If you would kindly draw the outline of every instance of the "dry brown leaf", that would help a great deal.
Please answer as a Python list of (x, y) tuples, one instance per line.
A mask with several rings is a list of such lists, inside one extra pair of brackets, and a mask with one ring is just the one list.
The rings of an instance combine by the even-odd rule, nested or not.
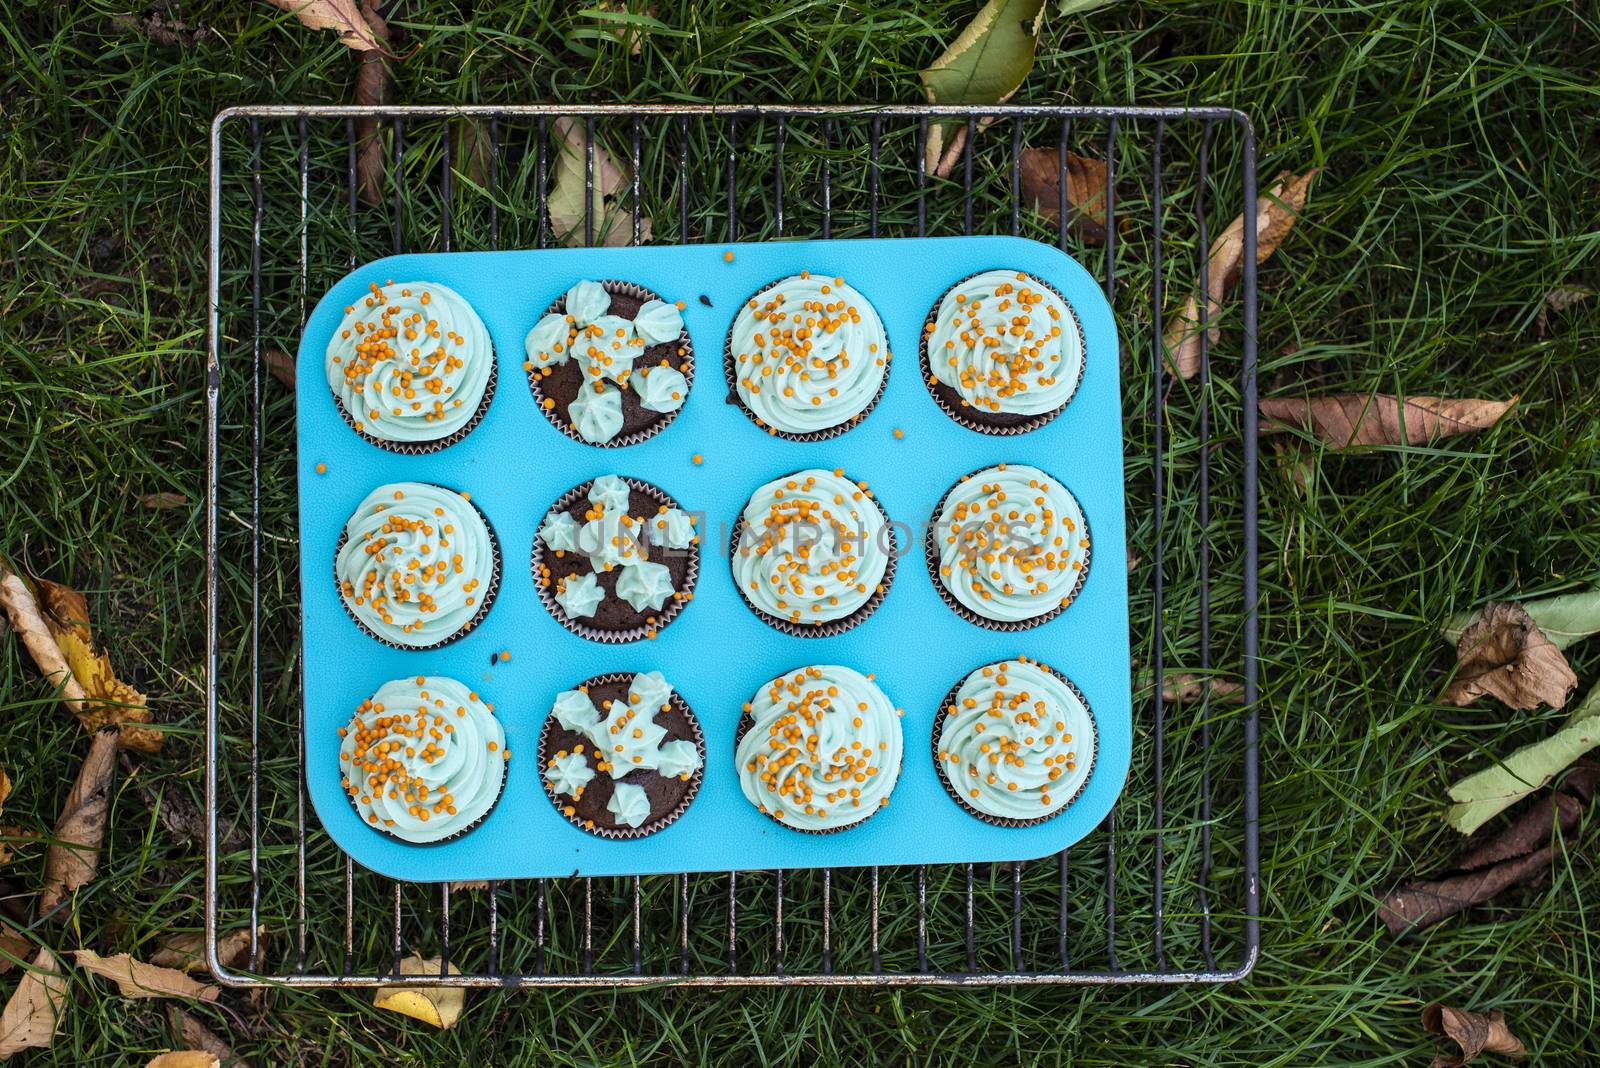
[[(388, 153), (377, 118), (361, 117), (356, 120), (357, 149), (356, 174), (358, 196), (367, 205), (377, 205), (383, 200), (385, 175)], [(359, 106), (387, 105), (394, 102), (394, 82), (388, 59), (383, 51), (375, 49), (361, 52), (358, 68), (354, 102)]]
[(142, 17), (125, 14), (112, 16), (111, 27), (119, 33), (141, 35), (158, 45), (171, 48), (187, 48), (198, 44), (202, 39), (215, 34), (218, 40), (223, 39), (202, 20), (191, 24), (176, 17), (169, 17), (160, 10), (166, 4), (153, 4), (147, 7)]
[[(155, 966), (176, 968), (186, 972), (206, 972), (207, 966), (204, 955), (204, 932), (187, 932), (164, 938), (148, 961)], [(250, 927), (243, 927), (222, 935), (217, 941), (217, 958), (224, 967), (231, 968), (247, 955), (250, 944)], [(264, 939), (267, 929), (264, 924), (257, 928), (257, 941)]]
[(53, 953), (42, 945), (0, 1014), (0, 1059), (5, 1059), (27, 1048), (49, 1048), (58, 1029), (58, 1020), (65, 1001), (68, 984)]
[(164, 491), (146, 495), (140, 498), (143, 507), (154, 510), (169, 510), (183, 507), (188, 504), (188, 498), (184, 494), (171, 491)]
[(488, 880), (465, 880), (463, 881), (453, 881), (449, 885), (452, 892), (465, 892), (483, 890), (487, 890), (489, 886)]
[[(1200, 344), (1202, 333), (1207, 333), (1212, 344), (1220, 338), (1219, 321), (1225, 297), (1243, 276), (1245, 217), (1240, 213), (1212, 243), (1207, 255), (1204, 286), (1191, 293), (1164, 329), (1164, 344), (1170, 365), (1184, 380), (1193, 378), (1201, 367)], [(1310, 184), (1322, 168), (1314, 168), (1296, 176), (1284, 170), (1266, 194), (1258, 197), (1256, 208), (1256, 263), (1263, 263), (1276, 251), (1293, 227), (1307, 199)], [(1205, 301), (1206, 323), (1201, 327), (1201, 300)]]
[(33, 943), (8, 923), (0, 920), (0, 975), (6, 974), (18, 966), (18, 962), (25, 962), (29, 953), (33, 947)]
[[(0, 768), (0, 814), (3, 814), (3, 806), (5, 801), (9, 796), (12, 790), (12, 783), (4, 770)], [(5, 841), (0, 840), (0, 864), (9, 861), (11, 854), (9, 847)], [(6, 971), (5, 962), (0, 962), (0, 972)], [(0, 836), (4, 835), (3, 825), (0, 825)]]
[(63, 806), (46, 853), (44, 879), (37, 904), (41, 913), (51, 913), (74, 891), (94, 878), (97, 871), (99, 850), (104, 834), (109, 805), (111, 778), (119, 745), (119, 734), (113, 730), (94, 734), (89, 752)]
[(0, 578), (0, 601), (12, 626), (23, 640), (24, 646), (48, 682), (61, 690), (63, 700), (74, 713), (81, 713), (84, 694), (81, 686), (73, 675), (42, 614), (36, 598), (19, 576), (7, 571)]
[[(373, 1001), (376, 1007), (404, 1014), (443, 1029), (449, 1029), (455, 1025), (464, 1007), (465, 991), (459, 987), (398, 986), (377, 988)], [(440, 959), (424, 959), (414, 954), (399, 961), (399, 974), (404, 975), (440, 975)], [(459, 970), (452, 963), (448, 969), (451, 974), (459, 974)]]
[[(1106, 197), (1107, 168), (1105, 162), (1068, 151), (1065, 155), (1066, 199), (1069, 225), (1086, 243), (1104, 242), (1106, 235)], [(1062, 163), (1059, 148), (1029, 148), (1022, 153), (1019, 168), (1023, 200), (1052, 222), (1060, 220)]]
[(1225, 677), (1205, 676), (1189, 673), (1167, 673), (1163, 679), (1162, 698), (1167, 703), (1193, 703), (1201, 700), (1205, 693), (1207, 681), (1210, 685), (1210, 693), (1213, 700), (1235, 704), (1242, 703), (1244, 699), (1244, 689), (1240, 683)]
[[(627, 45), (630, 55), (636, 56), (641, 53), (644, 37), (644, 29), (639, 24), (625, 21), (602, 20), (608, 31), (616, 40)], [(594, 7), (597, 11), (610, 14), (630, 14), (628, 4), (623, 0), (603, 0)], [(653, 18), (657, 15), (657, 8), (653, 3), (643, 8), (643, 15)]]
[(1479, 619), (1466, 629), (1457, 643), (1458, 671), (1441, 699), (1462, 707), (1490, 694), (1512, 709), (1529, 710), (1544, 704), (1560, 709), (1578, 680), (1560, 650), (1516, 602), (1489, 602)]
[(372, 50), (385, 51), (388, 45), (387, 28), (381, 26), (381, 20), (374, 26), (372, 12), (355, 0), (268, 0), (273, 6), (293, 14), (305, 26), (314, 30), (330, 29), (336, 31), (341, 43), (358, 52)]
[(207, 1051), (201, 1050), (167, 1051), (151, 1059), (145, 1068), (220, 1068), (220, 1058)]
[(296, 379), (294, 358), (283, 350), (274, 348), (268, 348), (263, 351), (263, 360), (267, 370), (273, 377), (292, 391), (295, 387)]
[(232, 1048), (196, 1017), (176, 1005), (168, 1005), (168, 1018), (170, 1027), (181, 1036), (181, 1040), (186, 1048), (203, 1050), (222, 1062), (229, 1062), (233, 1057)]
[(1291, 428), (1308, 427), (1331, 448), (1340, 449), (1363, 446), (1421, 444), (1440, 438), (1484, 430), (1494, 425), (1515, 405), (1517, 397), (1505, 402), (1480, 399), (1451, 399), (1428, 396), (1408, 396), (1403, 401), (1392, 395), (1375, 393), (1371, 394), (1342, 394), (1302, 398), (1269, 398), (1259, 401), (1258, 408), (1267, 421), (1260, 427), (1263, 434)]
[(597, 136), (592, 145), (592, 188), (586, 187), (589, 171), (589, 138), (585, 121), (565, 116), (555, 119), (551, 129), (555, 155), (553, 184), (546, 201), (551, 228), (557, 241), (568, 246), (618, 246), (649, 242), (652, 232), (652, 219), (640, 215), (638, 242), (634, 241), (631, 210), (624, 198), (631, 190), (631, 174), (604, 146)]
[(1482, 1052), (1495, 1053), (1511, 1057), (1519, 1057), (1525, 1054), (1525, 1047), (1507, 1027), (1504, 1013), (1498, 1010), (1487, 1013), (1472, 1012), (1434, 1002), (1424, 1008), (1421, 1015), (1422, 1026), (1429, 1034), (1451, 1038), (1460, 1049), (1459, 1054), (1438, 1054), (1433, 1062), (1434, 1068), (1457, 1068), (1470, 1062)]
[(219, 994), (218, 987), (197, 982), (178, 969), (158, 967), (136, 960), (124, 952), (104, 957), (91, 950), (75, 950), (72, 955), (79, 968), (115, 981), (121, 994), (130, 998), (150, 998), (173, 997), (215, 1001)]
[(82, 699), (74, 710), (86, 730), (95, 731), (114, 725), (122, 729), (122, 745), (148, 752), (159, 751), (163, 740), (161, 730), (147, 725), (152, 717), (145, 695), (118, 678), (104, 652), (97, 650), (87, 621), (88, 611), (83, 595), (70, 587), (39, 578), (34, 584), (45, 622), (82, 693)]

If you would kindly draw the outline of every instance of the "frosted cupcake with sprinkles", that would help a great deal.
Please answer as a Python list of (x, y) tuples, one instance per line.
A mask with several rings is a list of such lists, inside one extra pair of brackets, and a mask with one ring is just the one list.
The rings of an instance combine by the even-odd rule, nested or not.
[(387, 282), (382, 286), (372, 283), (367, 294), (344, 308), (343, 318), (331, 337), (325, 356), (326, 377), (343, 420), (367, 441), (389, 451), (414, 455), (438, 451), (464, 438), (483, 419), (494, 392), (497, 376), (495, 353), (486, 326), (468, 302), (452, 289), (432, 282)]
[(921, 340), (921, 371), (935, 402), (956, 422), (989, 434), (1021, 434), (1047, 424), (1068, 404), (1081, 382), (1085, 360), (1085, 340), (1075, 312), (1063, 297), (1042, 280), (1019, 270), (990, 270), (967, 277), (946, 291), (927, 317)]
[(728, 335), (724, 356), (730, 403), (739, 404), (758, 426), (773, 435), (796, 441), (822, 441), (847, 431), (868, 414), (882, 396), (890, 361), (889, 342), (879, 315), (867, 298), (840, 277), (804, 271), (774, 282), (748, 299), (738, 312)]
[(526, 336), (524, 366), (535, 401), (554, 425), (570, 438), (599, 447), (620, 447), (644, 441), (669, 425), (688, 398), (693, 376), (693, 350), (682, 318), (683, 302), (668, 302), (649, 289), (627, 282), (580, 280), (551, 305)]
[(947, 694), (933, 732), (933, 758), (945, 789), (965, 810), (986, 822), (1005, 827), (1028, 827), (1059, 815), (1076, 799), (1090, 776), (1095, 758), (1097, 737), (1094, 719), (1084, 696), (1065, 676), (1024, 656), (983, 666), (966, 676)]
[(1091, 548), (1088, 524), (1074, 495), (1058, 480), (1038, 468), (1016, 464), (1001, 464), (966, 475), (941, 499), (927, 533), (926, 558), (936, 589), (946, 604), (967, 620), (993, 630), (1020, 630), (1042, 624), (1060, 613), (1077, 596), (1088, 573)]

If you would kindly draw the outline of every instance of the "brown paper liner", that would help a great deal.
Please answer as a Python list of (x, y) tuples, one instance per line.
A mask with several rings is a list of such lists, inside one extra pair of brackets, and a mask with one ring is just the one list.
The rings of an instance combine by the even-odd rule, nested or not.
[[(540, 581), (540, 570), (546, 547), (536, 531), (533, 543), (530, 565), (536, 591), (545, 608), (564, 628), (581, 637), (604, 644), (619, 644), (649, 639), (652, 628), (658, 634), (676, 617), (689, 602), (689, 598), (671, 597), (656, 614), (656, 622), (622, 630), (610, 630), (587, 625), (569, 616), (556, 599), (553, 585), (547, 586)], [(618, 476), (631, 488), (651, 496), (671, 508), (681, 508), (672, 496), (653, 484), (627, 476)], [(567, 491), (546, 511), (545, 516), (568, 509), (584, 498), (595, 481), (591, 479)], [(693, 543), (689, 548), (683, 588), (679, 593), (692, 594), (697, 583), (701, 545)], [(700, 531), (701, 544), (705, 533)]]
[[(683, 408), (667, 413), (656, 413), (660, 418), (636, 432), (619, 434), (606, 442), (592, 442), (583, 437), (572, 424), (566, 413), (544, 408), (544, 394), (540, 385), (541, 376), (530, 370), (527, 375), (531, 392), (538, 409), (556, 429), (569, 438), (587, 446), (599, 448), (620, 448), (640, 443), (658, 434), (674, 421)], [(666, 300), (651, 289), (633, 283), (617, 280), (596, 280), (609, 294), (630, 296), (641, 301)], [(682, 368), (688, 390), (692, 392), (695, 367), (692, 341), (686, 325), (675, 344), (683, 350), (683, 355), (673, 364)], [(543, 314), (561, 313), (565, 312), (565, 292)], [(660, 345), (673, 345), (672, 341)]]
[[(619, 841), (642, 838), (658, 832), (671, 825), (686, 811), (697, 795), (703, 781), (707, 756), (704, 737), (697, 716), (675, 688), (669, 700), (691, 727), (693, 740), (701, 759), (701, 766), (691, 777), (685, 794), (676, 807), (637, 828), (620, 828), (589, 827), (574, 816), (567, 816), (560, 801), (544, 777), (548, 759), (547, 743), (554, 718), (547, 711), (544, 723), (541, 727), (537, 749), (537, 766), (539, 779), (545, 793), (561, 816), (579, 829), (602, 838)], [(627, 681), (630, 685), (637, 672), (614, 672), (591, 677), (572, 688), (586, 688)], [(609, 773), (596, 770), (596, 779), (609, 777)]]
[[(930, 733), (931, 756), (941, 783), (948, 795), (970, 814), (991, 825), (1008, 828), (1022, 828), (1044, 823), (1068, 811), (1085, 789), (1092, 776), (1098, 753), (1098, 725), (1091, 706), (1079, 688), (1062, 673), (1031, 659), (1031, 663), (1061, 680), (1083, 704), (1089, 718), (1092, 746), (1089, 757), (1089, 766), (1082, 782), (1065, 804), (1051, 814), (1027, 820), (996, 816), (978, 810), (962, 797), (949, 779), (944, 762), (939, 759), (939, 740), (946, 709), (954, 703), (955, 697), (961, 686), (973, 672), (966, 672), (949, 690), (935, 711), (933, 728)], [(987, 664), (973, 670), (981, 670)]]
[(1050, 284), (1030, 274), (1030, 281), (1053, 292), (1063, 303), (1077, 328), (1080, 351), (1078, 377), (1066, 399), (1056, 409), (1029, 417), (1010, 416), (1018, 422), (1001, 424), (984, 421), (980, 410), (968, 405), (963, 407), (950, 402), (933, 378), (928, 350), (928, 328), (934, 324), (945, 297), (962, 283), (986, 270), (967, 275), (947, 288), (933, 304), (925, 320), (919, 339), (919, 363), (923, 384), (938, 407), (956, 423), (978, 432), (998, 436), (1015, 436), (1038, 429), (1057, 417), (1071, 402), (1081, 384), (1087, 361), (1086, 341), (1081, 320), (1072, 304)]
[[(758, 427), (772, 436), (793, 442), (810, 443), (825, 441), (839, 436), (853, 428), (870, 414), (882, 399), (892, 367), (892, 349), (886, 357), (884, 373), (872, 400), (864, 409), (844, 422), (821, 430), (801, 433), (785, 431), (768, 425), (746, 406), (738, 392), (737, 374), (731, 344), (733, 327), (731, 323), (724, 344), (723, 362), (726, 382), (728, 389), (727, 402), (736, 406)], [(741, 308), (793, 275), (786, 275), (767, 284), (746, 299)], [(885, 327), (886, 345), (888, 335)]]
[[(931, 516), (925, 540), (925, 557), (934, 588), (946, 605), (960, 617), (983, 628), (1001, 632), (1017, 632), (1034, 628), (1053, 619), (1068, 607), (1078, 596), (1090, 571), (1094, 541), (1089, 520), (1079, 500), (1079, 509), (1084, 519), (1084, 535), (1091, 544), (1085, 551), (1083, 566), (1064, 602), (1060, 602), (1043, 614), (1022, 620), (1010, 621), (994, 620), (976, 613), (957, 599), (946, 585), (940, 572), (939, 520), (949, 495), (955, 487), (982, 472), (992, 469), (995, 465), (988, 465), (967, 474), (950, 487), (937, 503)], [(1057, 477), (1057, 482), (1070, 494), (1071, 490)]]
[(492, 349), (490, 371), (479, 406), (470, 420), (448, 436), (431, 441), (413, 442), (399, 442), (382, 439), (356, 427), (356, 423), (339, 398), (334, 395), (336, 409), (347, 426), (360, 437), (377, 447), (393, 453), (411, 456), (427, 455), (441, 450), (462, 440), (483, 421), (497, 386), (498, 376), (498, 359)]
[[(499, 541), (494, 528), (477, 503), (466, 500), (484, 523), (490, 539), (492, 554), (492, 568), (487, 590), (477, 613), (465, 624), (451, 635), (437, 642), (421, 646), (405, 645), (383, 637), (369, 627), (352, 612), (337, 581), (337, 559), (348, 538), (348, 531), (342, 531), (336, 544), (333, 556), (335, 567), (335, 584), (340, 603), (347, 615), (361, 631), (382, 644), (401, 651), (422, 652), (441, 648), (460, 640), (478, 627), (486, 617), (496, 598), (502, 575), (502, 558)], [(436, 483), (427, 483), (441, 489), (459, 493), (451, 487), (441, 486)]]
[[(790, 831), (817, 836), (825, 836), (855, 829), (874, 817), (885, 806), (880, 804), (865, 816), (849, 824), (840, 827), (824, 829), (801, 828), (783, 821), (757, 807), (757, 811), (770, 820)], [(737, 749), (743, 738), (754, 725), (753, 715), (745, 711), (741, 716), (738, 724), (734, 743), (736, 776), (741, 772), (737, 764)], [(903, 771), (903, 760), (904, 746), (902, 743), (902, 763), (896, 770), (896, 788), (899, 784), (899, 778)], [(740, 795), (745, 796), (741, 787)], [(892, 788), (889, 797), (893, 794)]]

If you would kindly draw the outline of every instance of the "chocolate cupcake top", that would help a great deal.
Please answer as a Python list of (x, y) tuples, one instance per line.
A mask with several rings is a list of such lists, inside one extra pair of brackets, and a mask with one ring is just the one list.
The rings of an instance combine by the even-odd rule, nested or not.
[(1030, 416), (1056, 411), (1069, 401), (1082, 376), (1084, 343), (1071, 310), (1055, 291), (1022, 271), (992, 270), (972, 276), (952, 287), (942, 298), (925, 336), (929, 371), (937, 381), (954, 391), (963, 403), (985, 413)]
[(464, 494), (427, 483), (406, 482), (381, 485), (364, 499), (345, 525), (344, 540), (335, 558), (335, 578), (347, 610), (373, 634), (396, 645), (415, 647), (433, 646), (457, 634), (479, 614), (495, 580), (495, 549), (486, 522)]
[(1090, 711), (1076, 690), (1063, 678), (1024, 657), (983, 666), (966, 677), (939, 718), (936, 748), (940, 769), (961, 802), (979, 814), (1004, 819), (1035, 821), (1058, 814), (1077, 796), (1089, 774), (1094, 758), (1095, 734)]
[(744, 796), (764, 813), (788, 826), (811, 831), (835, 831), (862, 821), (886, 804), (899, 776), (902, 752), (901, 710), (894, 707), (871, 677), (839, 665), (808, 666), (770, 681), (743, 707), (749, 723), (737, 747), (737, 767)]
[(1089, 545), (1087, 525), (1077, 501), (1063, 485), (1041, 470), (1025, 465), (1001, 464), (964, 477), (948, 492), (929, 537), (937, 539), (939, 582), (959, 604), (983, 618), (1004, 622), (1020, 622), (1056, 612), (1074, 597), (1087, 564)]
[[(688, 397), (689, 381), (676, 358), (683, 350), (670, 348), (685, 332), (680, 306), (652, 297), (640, 301), (631, 295), (614, 294), (602, 283), (583, 279), (570, 288), (559, 305), (562, 309), (545, 314), (526, 336), (524, 368), (534, 377), (546, 411), (559, 411), (582, 440), (597, 445), (605, 445), (624, 431), (627, 410), (664, 415), (677, 411)], [(570, 365), (578, 371), (574, 388), (567, 391), (537, 385), (556, 369)], [(658, 420), (647, 417), (638, 429)]]
[(500, 795), (510, 757), (500, 722), (479, 695), (451, 677), (417, 676), (389, 681), (359, 707), (347, 726), (339, 729), (342, 784), (364, 822), (406, 842), (421, 844), (441, 841), (470, 829), (489, 812)]
[(487, 329), (470, 304), (452, 289), (431, 282), (386, 283), (382, 288), (372, 283), (367, 296), (345, 308), (344, 317), (329, 343), (324, 361), (328, 384), (356, 430), (372, 438), (399, 443), (425, 443), (451, 436), (474, 419), (489, 383), (495, 356)]
[(852, 482), (839, 470), (809, 469), (768, 482), (754, 493), (741, 514), (740, 534), (732, 564), (735, 581), (750, 604), (763, 614), (797, 624), (819, 625), (845, 618), (860, 609), (878, 590), (888, 568), (892, 547), (885, 518), (864, 482)]
[(805, 434), (829, 429), (853, 420), (873, 405), (882, 387), (890, 359), (887, 337), (879, 315), (865, 297), (838, 277), (825, 277), (805, 271), (775, 283), (747, 301), (737, 314), (729, 335), (728, 355), (738, 398), (761, 425), (784, 433)]

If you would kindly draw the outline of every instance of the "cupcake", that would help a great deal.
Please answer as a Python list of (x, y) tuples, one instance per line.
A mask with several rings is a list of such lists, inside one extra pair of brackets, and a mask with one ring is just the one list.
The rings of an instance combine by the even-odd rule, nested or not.
[(848, 630), (869, 617), (883, 599), (893, 578), (895, 549), (891, 525), (864, 482), (852, 482), (839, 470), (808, 469), (771, 481), (754, 492), (733, 529), (730, 561), (735, 585), (748, 605), (767, 623), (783, 632), (803, 636), (831, 636)]
[(985, 433), (1014, 434), (1036, 429), (1053, 419), (1069, 402), (1081, 380), (1085, 358), (1084, 336), (1073, 309), (1054, 289), (1036, 277), (1015, 270), (991, 270), (968, 277), (947, 290), (928, 317), (921, 342), (922, 373), (935, 400), (943, 410), (960, 424)]
[(1044, 623), (1062, 611), (1080, 591), (1090, 564), (1089, 529), (1078, 502), (1060, 482), (1033, 466), (1002, 464), (967, 475), (948, 491), (936, 509), (936, 519), (927, 532), (926, 556), (936, 589), (953, 611), (972, 622), (994, 630), (1021, 630)]
[(618, 447), (638, 443), (666, 428), (687, 399), (693, 375), (692, 347), (681, 316), (682, 302), (668, 303), (648, 288), (624, 282), (582, 280), (573, 285), (534, 326), (525, 339), (526, 369), (534, 398), (551, 422), (568, 437), (596, 446)]
[(484, 418), (497, 380), (495, 353), (486, 327), (469, 303), (453, 290), (432, 282), (370, 284), (368, 295), (345, 308), (344, 317), (328, 345), (325, 360), (326, 377), (344, 421), (369, 442), (393, 452), (415, 455), (433, 452), (459, 441)]
[(537, 589), (546, 608), (567, 630), (595, 641), (615, 643), (655, 637), (692, 597), (699, 566), (699, 519), (681, 510), (670, 496), (652, 484), (608, 474), (574, 488), (557, 501), (540, 526), (533, 548), (532, 567)]
[(866, 298), (841, 278), (818, 276), (805, 271), (770, 284), (747, 301), (734, 319), (725, 348), (725, 368), (732, 402), (738, 403), (755, 422), (769, 433), (796, 441), (818, 441), (843, 433), (866, 415), (882, 395), (890, 359), (888, 340), (878, 313)]
[(783, 825), (809, 833), (834, 833), (863, 822), (887, 803), (900, 774), (902, 750), (901, 710), (893, 706), (871, 677), (844, 666), (824, 665), (804, 667), (766, 683), (744, 708), (737, 739), (736, 766), (744, 796), (763, 813)]
[(439, 843), (460, 837), (479, 825), (494, 807), (503, 789), (510, 752), (492, 706), (454, 678), (421, 675), (387, 682), (359, 707), (349, 723), (339, 730), (341, 783), (362, 821), (399, 841), (414, 844)]
[(1084, 695), (1064, 676), (1024, 656), (978, 668), (948, 693), (933, 733), (933, 754), (940, 777), (951, 797), (975, 817), (998, 826), (1021, 827), (1043, 822), (1059, 814), (1075, 800), (1090, 776), (1096, 754), (1096, 726)]
[(701, 786), (705, 754), (704, 739), (694, 713), (659, 672), (603, 674), (558, 695), (541, 732), (539, 746), (540, 774), (554, 806), (574, 825), (607, 839), (643, 838), (667, 827), (687, 809)]
[(466, 494), (427, 483), (406, 482), (381, 485), (366, 497), (346, 523), (335, 555), (335, 578), (343, 604), (354, 621), (371, 636), (394, 647), (416, 650), (437, 648), (464, 635), (484, 619), (498, 591), (501, 568), (498, 544), (485, 519)]

